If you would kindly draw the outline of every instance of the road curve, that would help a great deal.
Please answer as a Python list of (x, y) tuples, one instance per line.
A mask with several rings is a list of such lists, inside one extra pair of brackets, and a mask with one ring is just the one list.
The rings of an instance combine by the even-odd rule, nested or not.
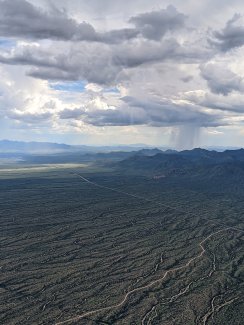
[(68, 324), (68, 323), (80, 320), (80, 319), (91, 316), (99, 312), (103, 312), (108, 311), (112, 309), (118, 308), (122, 306), (132, 294), (141, 291), (148, 289), (161, 282), (162, 281), (170, 274), (183, 269), (187, 267), (194, 261), (203, 256), (203, 255), (206, 251), (203, 245), (208, 240), (219, 233), (229, 230), (237, 230), (230, 227), (228, 228), (222, 229), (216, 232), (209, 235), (199, 243), (200, 249), (201, 247), (201, 251), (199, 254), (192, 258), (185, 264), (181, 266), (167, 270), (162, 277), (158, 278), (158, 279), (151, 282), (147, 285), (136, 288), (127, 292), (123, 299), (117, 304), (116, 304), (101, 308), (86, 312), (82, 314), (75, 316), (63, 321), (54, 324), (57, 325)]
[[(100, 308), (85, 312), (84, 313), (70, 318), (60, 322), (55, 323), (55, 325), (61, 325), (70, 323), (93, 315), (97, 313), (102, 312), (108, 311), (113, 309), (121, 307), (127, 300), (134, 293), (148, 289), (161, 282), (170, 274), (188, 267), (192, 262), (198, 259), (203, 256), (206, 251), (204, 247), (204, 243), (212, 237), (220, 233), (225, 231), (232, 230), (240, 232), (244, 232), (244, 230), (234, 227), (227, 227), (226, 225), (216, 222), (219, 224), (225, 227), (225, 228), (213, 233), (209, 235), (198, 244), (201, 250), (199, 254), (192, 258), (185, 264), (181, 266), (167, 270), (163, 275), (163, 276), (153, 281), (148, 284), (131, 290), (126, 293), (124, 297), (119, 303), (105, 307)], [(87, 183), (91, 184), (94, 186), (106, 189), (122, 194), (146, 201), (155, 203), (155, 201), (136, 195), (132, 194), (116, 189), (101, 185), (91, 181), (77, 173), (72, 173), (80, 178)], [(162, 204), (158, 202), (158, 204), (181, 212), (186, 213), (186, 212), (179, 210), (173, 207)], [(195, 215), (190, 213), (188, 214)]]

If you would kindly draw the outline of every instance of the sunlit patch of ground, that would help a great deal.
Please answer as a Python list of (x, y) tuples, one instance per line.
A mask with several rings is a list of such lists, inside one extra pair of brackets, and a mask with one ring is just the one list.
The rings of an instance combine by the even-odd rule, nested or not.
[(48, 176), (49, 172), (53, 174), (56, 171), (65, 171), (69, 172), (74, 170), (88, 168), (89, 164), (76, 164), (68, 163), (66, 164), (52, 164), (30, 165), (26, 165), (12, 164), (8, 166), (0, 166), (0, 179), (16, 177), (18, 178), (21, 177), (34, 177), (44, 173), (46, 174), (45, 177)]
[(83, 168), (89, 166), (86, 164), (54, 164), (56, 165), (50, 164), (44, 164), (46, 165), (30, 166), (21, 167), (17, 166), (14, 166), (10, 168), (1, 168), (0, 171), (5, 173), (8, 172), (14, 172), (12, 171), (18, 172), (27, 171), (29, 172), (34, 171), (41, 171), (53, 169), (76, 168)]

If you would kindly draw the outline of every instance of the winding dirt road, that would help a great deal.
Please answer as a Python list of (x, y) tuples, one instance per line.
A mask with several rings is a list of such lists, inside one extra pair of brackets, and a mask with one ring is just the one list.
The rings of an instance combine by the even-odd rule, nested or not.
[(77, 321), (83, 318), (91, 316), (99, 312), (103, 312), (108, 311), (112, 309), (118, 308), (122, 306), (132, 294), (133, 294), (140, 291), (146, 290), (161, 282), (162, 281), (170, 274), (188, 267), (192, 262), (202, 257), (206, 250), (203, 245), (208, 240), (219, 233), (230, 230), (234, 230), (230, 226), (229, 228), (223, 229), (211, 234), (201, 241), (199, 244), (201, 251), (198, 255), (192, 258), (185, 264), (181, 266), (167, 270), (162, 277), (158, 278), (158, 279), (151, 282), (147, 285), (136, 288), (127, 292), (123, 299), (117, 304), (116, 304), (101, 308), (86, 312), (82, 314), (54, 324), (58, 325), (67, 324), (74, 321)]
[[(161, 277), (153, 281), (148, 284), (131, 290), (126, 293), (124, 297), (119, 303), (105, 307), (100, 308), (85, 312), (82, 314), (72, 317), (60, 322), (55, 323), (55, 325), (59, 325), (66, 324), (88, 317), (100, 312), (105, 312), (114, 309), (122, 307), (127, 301), (129, 297), (135, 293), (145, 290), (149, 289), (163, 281), (167, 276), (178, 271), (188, 267), (192, 263), (203, 256), (206, 251), (204, 247), (204, 243), (216, 235), (220, 233), (225, 231), (232, 230), (242, 232), (244, 232), (244, 230), (234, 227), (227, 227), (226, 225), (220, 224), (226, 228), (217, 231), (209, 235), (198, 244), (201, 250), (199, 254), (192, 258), (184, 265), (167, 270)], [(152, 200), (148, 199), (132, 194), (125, 192), (112, 188), (106, 186), (100, 185), (87, 179), (79, 174), (73, 173), (84, 181), (97, 187), (107, 189), (126, 195), (130, 196), (135, 198), (142, 199), (149, 202), (153, 202)], [(166, 207), (173, 208), (162, 204), (158, 202), (158, 204)], [(174, 210), (181, 211), (176, 209)]]

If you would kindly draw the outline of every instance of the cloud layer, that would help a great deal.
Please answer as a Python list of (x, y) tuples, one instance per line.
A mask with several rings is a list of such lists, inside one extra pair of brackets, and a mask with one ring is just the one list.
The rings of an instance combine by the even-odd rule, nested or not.
[[(0, 84), (0, 115), (3, 123), (13, 129), (26, 130), (27, 125), (30, 132), (41, 132), (44, 127), (49, 133), (62, 134), (82, 134), (96, 141), (96, 137), (102, 137), (105, 129), (108, 135), (117, 132), (123, 143), (123, 132), (129, 133), (125, 137), (127, 142), (130, 132), (136, 132), (143, 126), (151, 130), (156, 129), (168, 134), (173, 133), (194, 138), (199, 130), (226, 129), (241, 130), (243, 118), (244, 63), (242, 58), (244, 50), (244, 24), (240, 5), (236, 7), (236, 12), (226, 6), (225, 14), (220, 18), (220, 24), (216, 25), (214, 17), (209, 16), (209, 21), (197, 24), (197, 12), (191, 12), (191, 7), (176, 0), (164, 6), (158, 1), (154, 0), (151, 8), (144, 0), (137, 1), (134, 6), (124, 6), (120, 0), (118, 7), (126, 9), (124, 18), (116, 10), (116, 5), (106, 1), (107, 9), (97, 11), (99, 3), (92, 0), (89, 6), (82, 1), (76, 1), (69, 3), (65, 0), (48, 4), (44, 1), (26, 0), (0, 0), (0, 67), (3, 78)], [(74, 81), (83, 87), (72, 89)], [(202, 12), (211, 11), (211, 4), (208, 8), (202, 8)], [(96, 13), (96, 19), (91, 16), (91, 12)], [(171, 136), (167, 136), (163, 142), (167, 142)], [(225, 134), (222, 131), (210, 134)]]

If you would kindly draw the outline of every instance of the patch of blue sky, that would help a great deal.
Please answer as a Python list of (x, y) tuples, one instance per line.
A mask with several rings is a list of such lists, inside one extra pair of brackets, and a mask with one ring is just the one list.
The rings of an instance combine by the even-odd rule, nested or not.
[(10, 39), (6, 39), (0, 38), (0, 47), (3, 48), (11, 48), (15, 46), (16, 45), (16, 41)]
[(83, 92), (85, 91), (85, 87), (87, 83), (84, 81), (77, 81), (75, 82), (66, 82), (50, 83), (50, 88), (59, 91), (76, 92)]
[(120, 93), (119, 89), (117, 87), (113, 87), (111, 88), (107, 88), (103, 91), (106, 93)]

